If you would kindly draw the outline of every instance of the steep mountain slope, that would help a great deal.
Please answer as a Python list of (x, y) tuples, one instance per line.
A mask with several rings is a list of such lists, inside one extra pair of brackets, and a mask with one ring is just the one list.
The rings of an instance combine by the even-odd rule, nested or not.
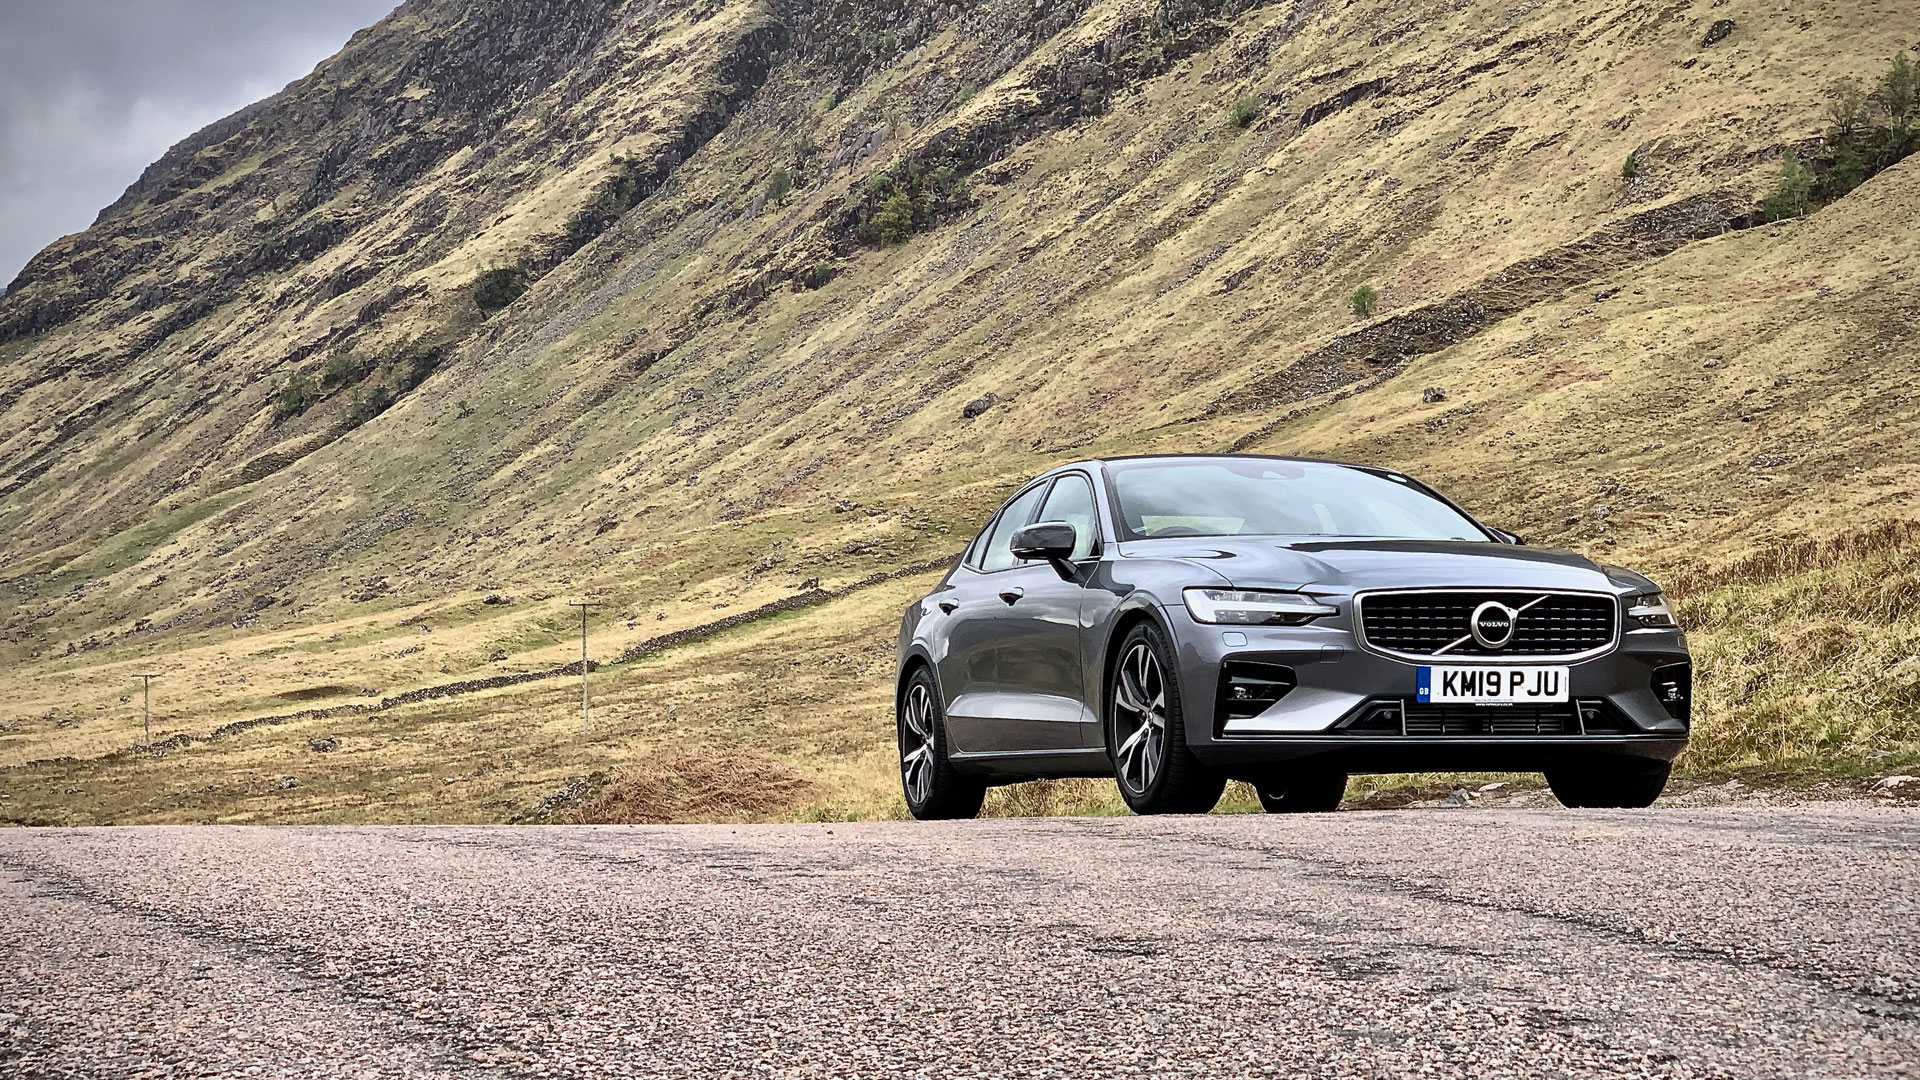
[[(1690, 4), (1618, 7), (1271, 3), (566, 5), (410, 3), (301, 83), (176, 147), (89, 230), (42, 253), (0, 303), (0, 528), (4, 528), (5, 746), (17, 759), (94, 758), (140, 738), (123, 675), (156, 667), (170, 673), (162, 731), (204, 733), (226, 722), (565, 664), (569, 596), (600, 598), (593, 657), (771, 603), (807, 605), (780, 622), (611, 671), (605, 725), (579, 746), (558, 684), (538, 680), (462, 701), (328, 714), (187, 747), (167, 762), (35, 766), (8, 780), (48, 794), (79, 770), (160, 778), (310, 754), (307, 729), (367, 730), (367, 755), (326, 759), (346, 802), (253, 788), (202, 799), (192, 814), (507, 815), (506, 804), (582, 771), (690, 741), (766, 748), (827, 780), (828, 804), (885, 809), (886, 648), (912, 576), (831, 599), (813, 593), (949, 554), (1006, 485), (1061, 457), (1147, 448), (1257, 449), (1393, 461), (1447, 486), (1477, 511), (1534, 537), (1643, 561), (1709, 589), (1736, 559), (1913, 515), (1913, 161), (1803, 221), (1748, 229), (1785, 149), (1810, 150), (1830, 80), (1880, 69), (1889, 44), (1920, 39), (1920, 16), (1897, 5), (1838, 5), (1787, 14)], [(498, 753), (472, 726), (504, 709), (530, 720), (514, 764), (486, 757), (490, 780), (421, 803), (367, 779)], [(1840, 741), (1861, 753), (1912, 746), (1911, 725)], [(1380, 288), (1381, 314), (1356, 321), (1345, 299), (1362, 282)], [(511, 296), (483, 315), (472, 287), (489, 270)], [(1738, 730), (1753, 693), (1702, 721)], [(1828, 642), (1839, 657), (1867, 658), (1864, 641)], [(46, 804), (91, 816), (81, 796)]]

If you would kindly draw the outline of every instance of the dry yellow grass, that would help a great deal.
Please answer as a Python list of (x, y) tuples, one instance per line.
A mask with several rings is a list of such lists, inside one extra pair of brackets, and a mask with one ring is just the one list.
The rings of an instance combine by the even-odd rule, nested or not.
[(555, 815), (572, 824), (641, 824), (768, 819), (790, 814), (806, 797), (813, 785), (794, 767), (759, 753), (736, 751), (679, 754), (621, 766), (585, 798)]

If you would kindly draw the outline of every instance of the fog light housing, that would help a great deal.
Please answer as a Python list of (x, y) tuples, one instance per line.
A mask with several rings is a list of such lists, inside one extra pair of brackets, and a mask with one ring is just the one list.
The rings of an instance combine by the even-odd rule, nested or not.
[(1669, 715), (1673, 718), (1690, 724), (1691, 714), (1692, 668), (1690, 662), (1658, 668), (1652, 673), (1651, 684), (1655, 696)]
[(1229, 720), (1249, 718), (1261, 714), (1281, 699), (1297, 685), (1294, 669), (1283, 665), (1241, 660), (1228, 660), (1223, 664), (1216, 699), (1215, 730), (1218, 735)]

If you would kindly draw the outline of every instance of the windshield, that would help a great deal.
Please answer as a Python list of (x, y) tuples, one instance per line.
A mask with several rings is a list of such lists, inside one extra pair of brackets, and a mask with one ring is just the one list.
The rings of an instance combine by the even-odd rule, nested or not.
[(1490, 537), (1462, 513), (1411, 483), (1354, 468), (1328, 464), (1247, 458), (1210, 460), (1115, 463), (1110, 467), (1122, 527), (1129, 539), (1188, 536), (1289, 535), (1487, 541)]

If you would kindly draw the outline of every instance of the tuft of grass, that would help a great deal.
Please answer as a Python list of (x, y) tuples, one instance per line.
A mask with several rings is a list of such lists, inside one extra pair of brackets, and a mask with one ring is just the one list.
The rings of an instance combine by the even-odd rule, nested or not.
[(1112, 780), (1081, 778), (1025, 782), (991, 789), (982, 810), (982, 817), (1119, 816), (1128, 812)]
[(1228, 120), (1235, 128), (1244, 129), (1250, 126), (1261, 114), (1260, 102), (1251, 96), (1243, 96), (1232, 103), (1229, 109)]
[[(1130, 812), (1121, 798), (1114, 780), (1105, 778), (1076, 778), (1034, 781), (990, 789), (981, 813), (982, 817), (1127, 816)], [(1256, 792), (1249, 784), (1234, 782), (1229, 785), (1212, 812), (1219, 813), (1262, 812)]]
[(1639, 173), (1639, 167), (1635, 154), (1629, 153), (1622, 165), (1620, 173), (1622, 181), (1632, 181)]
[(1369, 317), (1377, 311), (1378, 292), (1370, 285), (1362, 284), (1354, 289), (1349, 298), (1349, 309), (1355, 317), (1364, 318)]

